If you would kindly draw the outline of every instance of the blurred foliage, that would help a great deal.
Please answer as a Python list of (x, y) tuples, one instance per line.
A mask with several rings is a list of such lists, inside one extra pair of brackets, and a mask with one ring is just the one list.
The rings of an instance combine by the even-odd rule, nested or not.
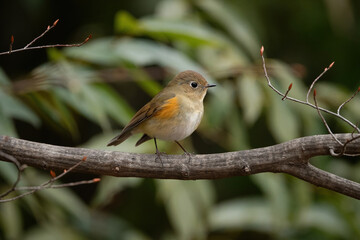
[[(357, 17), (353, 11), (358, 3), (354, 1), (303, 1), (299, 2), (273, 1), (256, 1), (252, 2), (208, 0), (198, 1), (162, 0), (150, 6), (146, 1), (136, 1), (132, 6), (107, 9), (112, 15), (114, 32), (98, 36), (80, 48), (52, 49), (47, 50), (48, 61), (36, 67), (30, 74), (17, 76), (17, 81), (11, 81), (4, 71), (0, 70), (0, 134), (57, 144), (113, 150), (105, 147), (107, 142), (127, 123), (136, 110), (154, 95), (179, 71), (190, 69), (201, 72), (210, 83), (217, 83), (217, 87), (210, 91), (205, 100), (205, 116), (197, 132), (183, 142), (186, 147), (196, 153), (210, 153), (254, 148), (282, 142), (306, 135), (327, 133), (315, 110), (283, 100), (268, 87), (262, 72), (259, 51), (262, 42), (266, 41), (270, 50), (264, 54), (291, 62), (295, 59), (305, 64), (289, 64), (271, 58), (267, 61), (273, 84), (284, 91), (293, 82), (290, 96), (305, 99), (309, 80), (317, 76), (332, 59), (329, 54), (338, 56), (342, 62), (336, 68), (358, 64), (341, 57), (342, 49), (350, 47), (334, 43), (359, 37), (360, 29), (352, 35)], [(68, 189), (45, 190), (16, 201), (0, 205), (0, 239), (223, 239), (360, 239), (360, 205), (358, 201), (323, 189), (319, 189), (303, 181), (281, 174), (266, 173), (252, 176), (210, 181), (185, 181), (103, 177), (99, 184)], [(333, 110), (353, 93), (349, 88), (360, 84), (342, 80), (357, 77), (353, 67), (346, 76), (332, 73), (333, 69), (316, 85), (320, 105)], [(323, 169), (359, 182), (360, 165), (356, 160), (319, 157), (312, 161)], [(0, 190), (4, 191), (16, 178), (15, 167), (0, 161)], [(154, 148), (151, 142), (135, 148), (136, 137), (132, 137), (115, 149), (120, 151), (152, 153)], [(43, 172), (28, 168), (24, 174), (21, 185), (37, 185), (49, 178)], [(359, 97), (343, 108), (343, 114), (354, 122), (360, 118)], [(313, 46), (311, 40), (321, 36), (321, 31), (335, 33), (331, 41)], [(339, 120), (329, 117), (330, 125), (338, 132), (348, 132), (353, 130)], [(160, 141), (160, 149), (169, 153), (182, 153), (175, 144)], [(42, 5), (24, 1), (24, 8), (40, 11)], [(299, 60), (304, 52), (310, 52), (312, 58)], [(298, 40), (297, 51), (291, 48), (294, 44), (287, 37)], [(326, 47), (326, 61), (317, 61)], [(97, 33), (102, 32), (98, 22), (92, 29)], [(73, 176), (64, 182), (87, 176)], [(324, 80), (334, 75), (338, 77), (333, 81)], [(80, 25), (76, 35), (84, 32)], [(135, 15), (131, 13), (135, 9), (141, 9)]]

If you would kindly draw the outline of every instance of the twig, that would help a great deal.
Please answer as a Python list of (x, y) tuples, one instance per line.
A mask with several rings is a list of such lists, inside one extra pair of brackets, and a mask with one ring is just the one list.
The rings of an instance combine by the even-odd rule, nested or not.
[(321, 119), (328, 131), (336, 142), (342, 147), (340, 153), (335, 153), (334, 149), (330, 148), (330, 154), (333, 156), (342, 156), (340, 155), (354, 156), (353, 154), (349, 154), (345, 153), (347, 145), (358, 138), (353, 136), (354, 132), (351, 134), (352, 138), (347, 140), (343, 143), (335, 136), (321, 112), (325, 112), (335, 116), (339, 118), (350, 125), (356, 131), (360, 133), (359, 127), (341, 115), (340, 111), (344, 105), (351, 101), (360, 91), (360, 86), (357, 90), (353, 95), (339, 106), (336, 113), (320, 107), (318, 105), (316, 97), (316, 91), (314, 88), (313, 96), (314, 104), (309, 103), (309, 96), (316, 83), (328, 70), (332, 68), (335, 62), (333, 62), (326, 68), (324, 70), (312, 83), (309, 88), (306, 97), (306, 101), (302, 101), (294, 98), (288, 97), (287, 96), (292, 86), (292, 83), (284, 94), (282, 93), (273, 86), (267, 72), (265, 61), (265, 59), (263, 55), (264, 51), (264, 47), (262, 45), (260, 52), (262, 58), (263, 64), (264, 73), (270, 87), (277, 93), (282, 96), (283, 96), (282, 101), (286, 98), (292, 101), (306, 105), (315, 108)]
[[(18, 172), (18, 178), (11, 188), (0, 196), (0, 203), (9, 202), (26, 196), (35, 192), (43, 189), (54, 188), (61, 188), (65, 187), (81, 185), (86, 184), (91, 184), (100, 181), (100, 178), (95, 178), (91, 180), (86, 180), (68, 183), (53, 185), (53, 182), (61, 178), (73, 170), (77, 167), (88, 158), (84, 156), (80, 161), (75, 164), (68, 169), (63, 171), (60, 175), (56, 176), (54, 172), (50, 170), (50, 172), (53, 177), (49, 180), (37, 186), (16, 187), (20, 179), (21, 174), (21, 170), (19, 162), (12, 156), (4, 153), (0, 151), (0, 156), (12, 162), (17, 166)], [(5, 199), (1, 199), (6, 196), (13, 191), (29, 191), (22, 194), (16, 196), (12, 198)]]
[(29, 43), (24, 47), (19, 49), (13, 49), (14, 38), (13, 34), (11, 37), (9, 51), (5, 52), (0, 52), (0, 55), (4, 55), (27, 50), (32, 50), (45, 48), (62, 47), (79, 47), (88, 42), (92, 37), (91, 33), (84, 41), (80, 43), (70, 44), (56, 44), (37, 46), (32, 46), (37, 40), (41, 38), (49, 31), (56, 26), (59, 20), (58, 18), (51, 26), (49, 25), (45, 31), (35, 38)]
[(90, 184), (101, 181), (101, 179), (99, 178), (93, 178), (95, 179), (87, 180), (83, 180), (75, 182), (66, 183), (62, 184), (50, 185), (49, 184), (42, 186), (41, 185), (37, 186), (18, 187), (15, 189), (19, 191), (30, 190), (38, 190), (52, 188), (60, 188), (76, 186), (80, 185), (89, 184)]
[(306, 102), (309, 103), (309, 97), (310, 93), (312, 90), (316, 82), (333, 66), (335, 62), (332, 62), (327, 69), (326, 67), (323, 72), (314, 80), (309, 88), (309, 89), (306, 96)]
[(319, 109), (318, 104), (316, 98), (316, 89), (314, 89), (313, 97), (316, 108), (317, 111), (322, 121), (326, 127), (328, 131), (331, 135), (335, 141), (336, 141), (342, 146), (344, 146), (344, 144), (336, 138), (336, 136), (334, 135), (326, 121), (321, 112)]
[(340, 115), (340, 111), (344, 105), (351, 101), (359, 92), (360, 91), (360, 87), (358, 87), (358, 88), (353, 95), (339, 106), (337, 110), (337, 114)]
[[(306, 100), (307, 101), (303, 101), (295, 98), (289, 97), (284, 94), (274, 87), (271, 82), (270, 77), (268, 76), (264, 55), (264, 48), (262, 45), (260, 52), (262, 59), (264, 73), (266, 80), (267, 78), (268, 86), (279, 95), (286, 98), (287, 99), (297, 103), (303, 104), (323, 112), (327, 113), (336, 117), (340, 119), (349, 125), (359, 133), (360, 133), (360, 128), (353, 123), (351, 121), (339, 114), (323, 108), (321, 107), (317, 107), (313, 104), (308, 101), (308, 96)], [(330, 64), (328, 68), (325, 68), (323, 72), (314, 80), (309, 89), (308, 93), (310, 92), (313, 87), (315, 83), (319, 78), (319, 77), (323, 76), (325, 72), (326, 72), (333, 66), (334, 62)]]
[(21, 166), (18, 160), (14, 157), (1, 151), (0, 152), (0, 156), (6, 159), (11, 162), (16, 166), (18, 174), (17, 177), (16, 181), (13, 184), (11, 188), (10, 188), (5, 192), (1, 194), (0, 195), (0, 199), (6, 196), (15, 190), (15, 189), (21, 178), (21, 174), (22, 170)]
[(25, 46), (24, 49), (27, 49), (29, 47), (39, 39), (42, 37), (49, 31), (56, 26), (59, 20), (58, 18), (57, 20), (55, 20), (53, 24), (51, 25), (53, 26), (48, 25), (47, 29), (41, 34)]

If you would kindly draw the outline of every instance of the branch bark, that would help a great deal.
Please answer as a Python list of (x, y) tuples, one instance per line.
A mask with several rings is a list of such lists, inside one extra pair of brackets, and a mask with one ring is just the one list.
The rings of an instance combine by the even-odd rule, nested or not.
[[(0, 150), (16, 158), (20, 163), (46, 170), (59, 170), (68, 169), (86, 156), (87, 160), (72, 171), (77, 172), (124, 177), (141, 177), (148, 178), (193, 180), (198, 179), (213, 179), (249, 175), (264, 172), (286, 173), (318, 186), (355, 198), (360, 200), (360, 184), (314, 167), (309, 161), (313, 157), (323, 155), (331, 155), (331, 152), (340, 152), (344, 149), (329, 135), (318, 135), (300, 138), (283, 143), (267, 147), (249, 150), (212, 154), (200, 154), (192, 155), (190, 161), (186, 155), (164, 155), (162, 159), (164, 166), (162, 167), (161, 162), (155, 162), (155, 154), (143, 154), (65, 147), (33, 142), (0, 135)], [(358, 138), (348, 144), (346, 148), (346, 154), (360, 154), (360, 139)], [(341, 142), (345, 142), (358, 136), (358, 134), (335, 134)], [(6, 159), (0, 156), (0, 160), (6, 161)]]

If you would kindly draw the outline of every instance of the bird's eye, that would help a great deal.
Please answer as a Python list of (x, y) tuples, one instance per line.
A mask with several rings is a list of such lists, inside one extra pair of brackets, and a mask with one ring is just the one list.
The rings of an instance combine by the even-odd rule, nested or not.
[(197, 82), (191, 82), (190, 84), (192, 88), (197, 88), (198, 85)]

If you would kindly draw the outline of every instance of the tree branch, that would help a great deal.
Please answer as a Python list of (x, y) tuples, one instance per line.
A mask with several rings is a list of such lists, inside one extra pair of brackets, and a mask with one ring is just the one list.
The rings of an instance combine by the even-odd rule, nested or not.
[[(338, 152), (344, 151), (344, 147), (338, 144), (331, 135), (316, 135), (296, 139), (272, 146), (249, 150), (212, 154), (203, 154), (191, 155), (190, 163), (187, 156), (181, 155), (166, 155), (162, 157), (164, 168), (160, 162), (155, 162), (155, 154), (141, 154), (112, 151), (104, 151), (80, 148), (63, 147), (22, 140), (6, 136), (0, 136), (0, 150), (16, 158), (20, 163), (42, 169), (68, 169), (86, 156), (87, 160), (72, 171), (77, 172), (124, 177), (137, 177), (167, 179), (213, 179), (249, 175), (264, 172), (280, 172), (289, 174), (313, 184), (360, 200), (360, 184), (340, 177), (316, 168), (309, 163), (310, 158), (322, 155), (331, 155), (331, 151)], [(352, 139), (346, 146), (346, 154), (360, 154), (360, 143), (359, 134), (336, 134), (337, 139), (344, 143)], [(8, 160), (0, 155), (0, 160), (7, 161)]]
[(83, 45), (89, 41), (92, 37), (91, 33), (84, 41), (80, 43), (70, 44), (54, 44), (38, 46), (32, 46), (35, 42), (41, 38), (49, 31), (56, 26), (59, 20), (57, 18), (51, 26), (49, 24), (47, 27), (40, 35), (36, 37), (30, 42), (25, 46), (22, 48), (17, 49), (13, 49), (14, 40), (14, 36), (12, 35), (10, 39), (10, 41), (9, 50), (5, 52), (0, 52), (0, 55), (5, 55), (27, 50), (31, 50), (47, 48), (62, 47), (79, 47)]

